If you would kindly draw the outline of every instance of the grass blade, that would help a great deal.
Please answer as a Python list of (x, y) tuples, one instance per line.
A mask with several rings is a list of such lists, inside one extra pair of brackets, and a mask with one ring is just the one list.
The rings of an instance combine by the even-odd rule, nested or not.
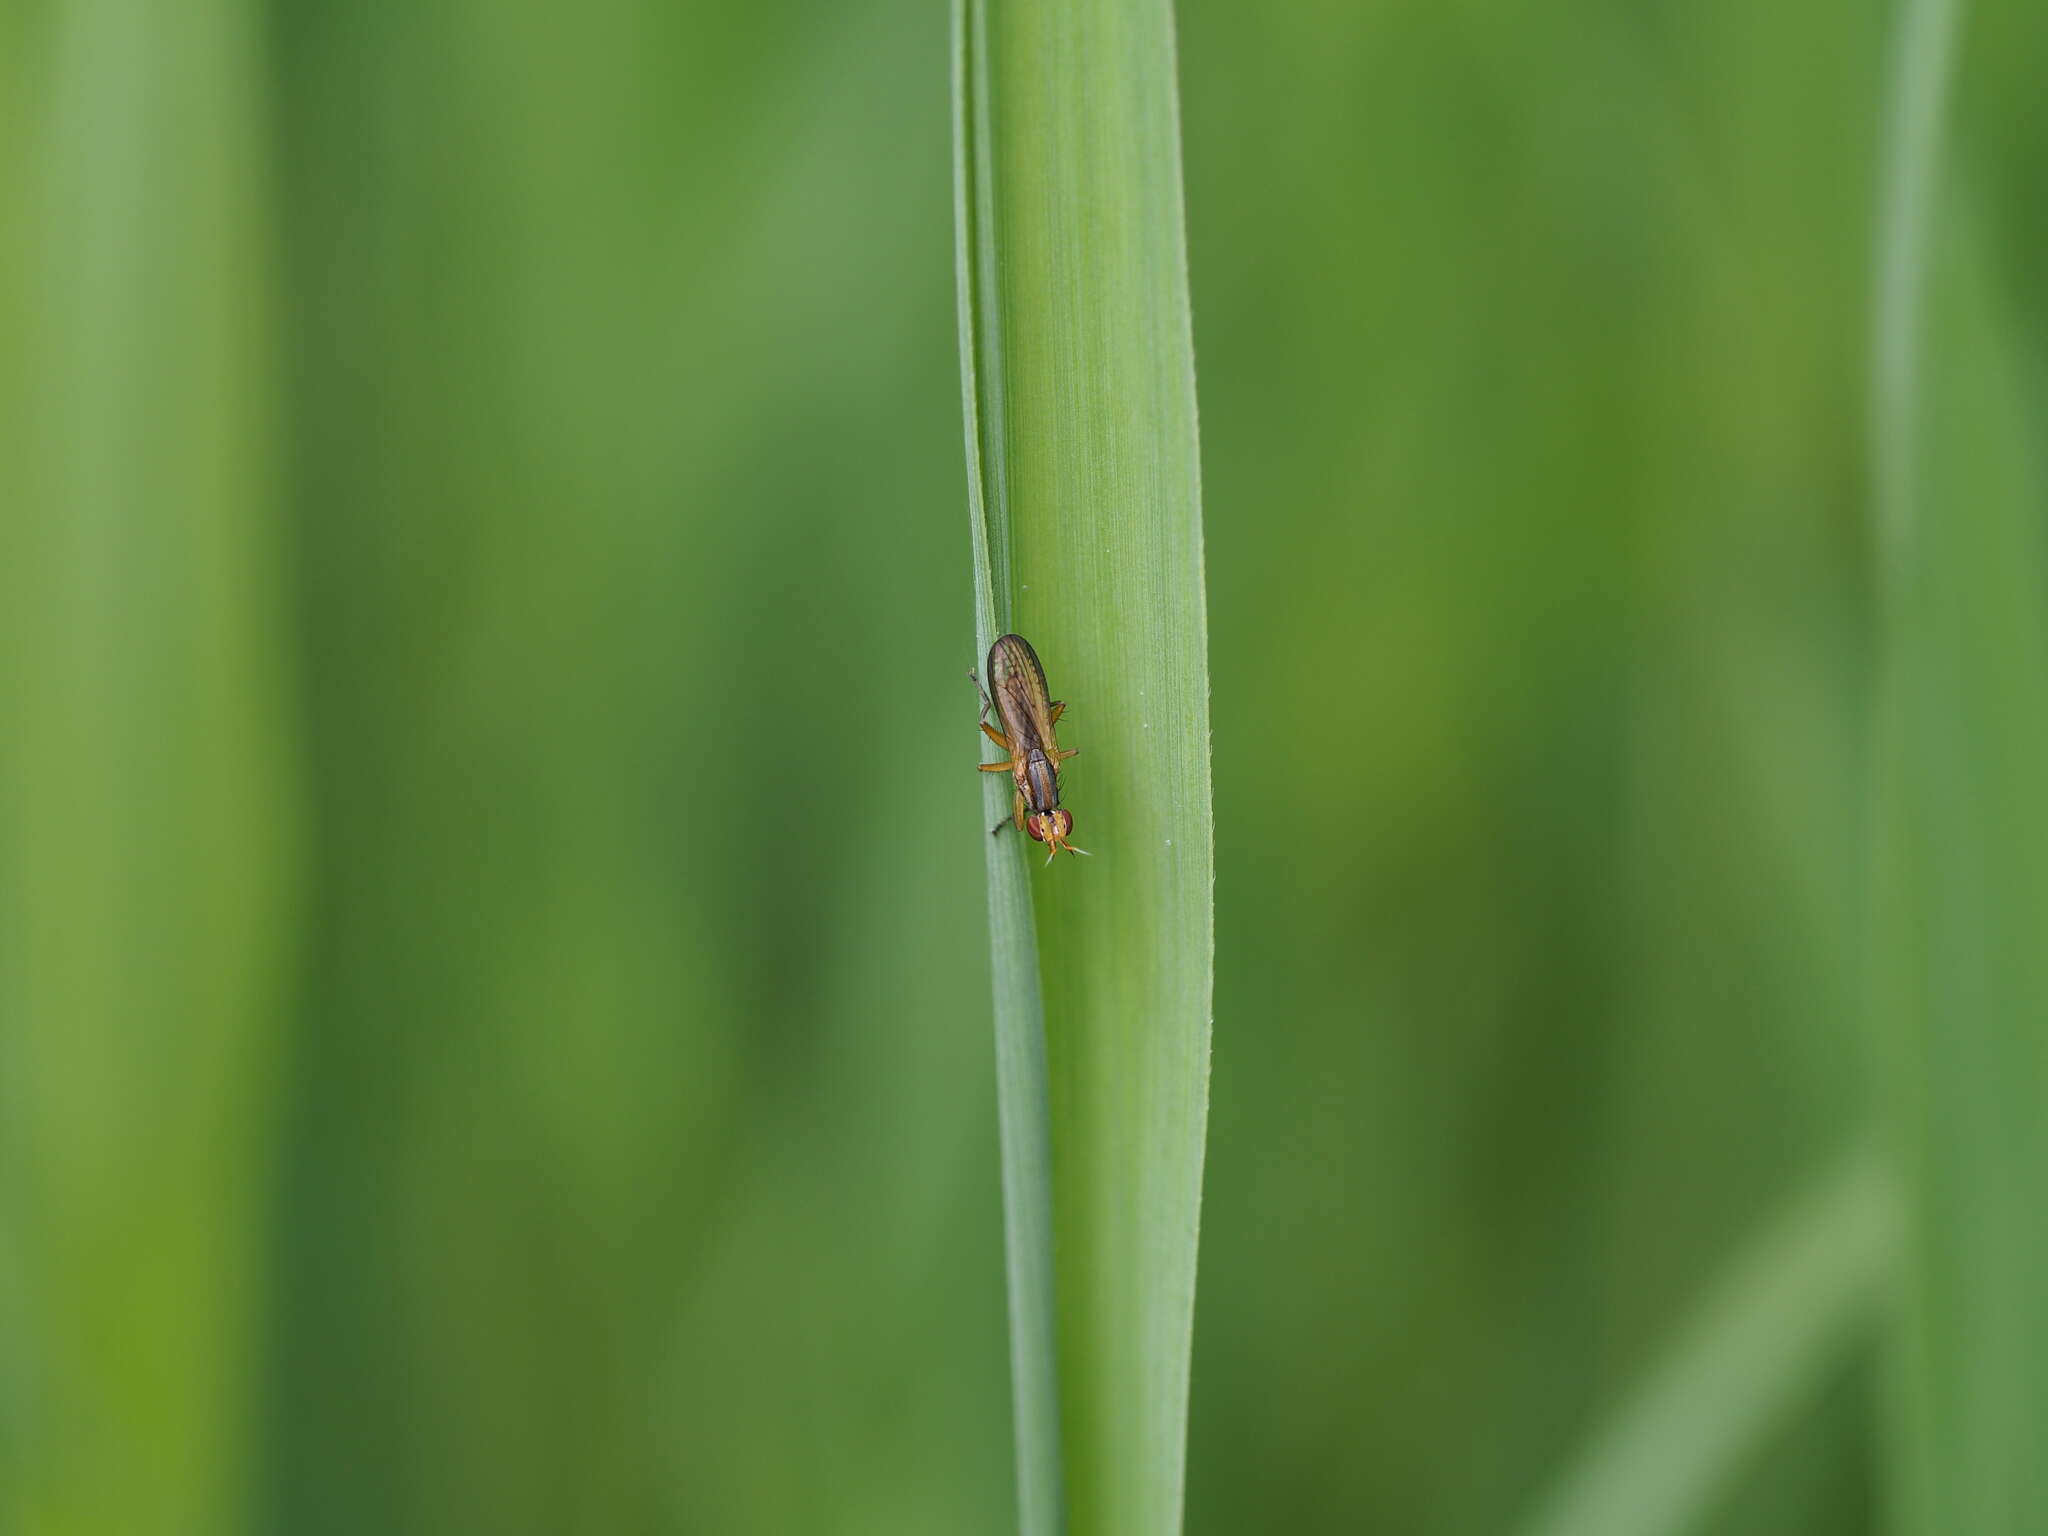
[(1131, 1536), (1178, 1531), (1182, 1515), (1188, 1368), (1207, 1083), (1213, 937), (1206, 646), (1192, 350), (1184, 250), (1172, 12), (1164, 1), (1065, 0), (1035, 7), (967, 0), (960, 14), (963, 334), (969, 369), (970, 448), (979, 499), (977, 554), (982, 641), (999, 625), (1026, 633), (1044, 658), (1056, 695), (1072, 702), (1061, 740), (1084, 751), (1064, 782), (1090, 862), (1028, 872), (1042, 950), (1038, 992), (1021, 975), (1025, 939), (1018, 899), (1027, 849), (1003, 838), (991, 856), (999, 995), (1019, 1018), (1043, 995), (1049, 1081), (1059, 1420), (1068, 1529)]
[(1915, 488), (1916, 401), (1920, 375), (1921, 321), (1937, 157), (1959, 0), (1901, 0), (1893, 41), (1885, 115), (1874, 294), (1870, 452), (1882, 596), (1893, 593), (1910, 559)]
[[(1026, 1536), (1050, 1536), (1064, 1528), (1053, 1265), (1052, 1174), (1044, 1012), (1028, 870), (1012, 837), (985, 839), (995, 1027), (1019, 1529)], [(985, 443), (986, 424), (1000, 421), (1001, 333), (988, 322), (994, 310), (990, 287), (996, 266), (991, 223), (979, 204), (988, 175), (985, 85), (973, 56), (979, 34), (969, 21), (965, 0), (955, 0), (953, 15), (954, 109), (957, 281), (975, 597), (977, 669), (997, 636), (1010, 630), (1014, 621), (1007, 567), (1011, 540), (1000, 443)], [(984, 824), (993, 825), (1009, 813), (1010, 781), (1003, 776), (984, 775)]]
[(1959, 7), (1951, 0), (1906, 0), (1899, 13), (1887, 103), (1871, 401), (1871, 469), (1881, 565), (1878, 578), (1882, 672), (1874, 746), (1872, 974), (1887, 1116), (1908, 1197), (1906, 1262), (1889, 1387), (1896, 1528), (1909, 1533), (2022, 1530), (2039, 1521), (2041, 1425), (2048, 1422), (2048, 1329), (2038, 1299), (2048, 1288), (2048, 1220), (2028, 1173), (2047, 1160), (2048, 954), (2040, 942), (2040, 914), (2048, 908), (2048, 828), (2039, 789), (2048, 779), (2048, 625), (2043, 624), (2039, 574), (2048, 558), (2038, 514), (2048, 491), (2031, 404), (2037, 391), (2022, 292), (2009, 288), (1987, 212), (1936, 176)]
[(86, 0), (0, 19), (0, 156), (8, 255), (0, 258), (0, 322), (11, 342), (0, 434), (0, 847), (0, 1424), (0, 1529), (30, 1531), (230, 1532), (248, 1524), (264, 1429), (259, 1406), (275, 1057), (288, 960), (294, 810), (272, 530), (270, 260), (259, 15), (241, 0), (166, 8)]
[(1822, 1171), (1744, 1245), (1706, 1292), (1668, 1350), (1559, 1480), (1524, 1536), (1676, 1536), (1699, 1527), (1751, 1455), (1790, 1412), (1810, 1401), (1853, 1343), (1868, 1336), (1865, 1328), (1897, 1245), (1896, 1195), (1874, 1150), (1866, 1145)]

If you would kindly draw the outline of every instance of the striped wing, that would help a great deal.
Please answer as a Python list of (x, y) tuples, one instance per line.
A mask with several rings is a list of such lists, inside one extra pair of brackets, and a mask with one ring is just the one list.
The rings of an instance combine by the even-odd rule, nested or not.
[(989, 686), (1014, 752), (1021, 755), (1036, 746), (1050, 750), (1056, 746), (1051, 718), (1051, 703), (1042, 667), (1032, 647), (1021, 636), (1010, 634), (995, 640), (988, 657)]

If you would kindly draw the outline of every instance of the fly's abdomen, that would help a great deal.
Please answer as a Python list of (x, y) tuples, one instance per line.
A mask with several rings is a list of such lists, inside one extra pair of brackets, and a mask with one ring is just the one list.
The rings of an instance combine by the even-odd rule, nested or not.
[(1029, 809), (1035, 813), (1054, 810), (1059, 805), (1056, 767), (1043, 749), (1034, 747), (1028, 753), (1025, 759), (1020, 787), (1024, 793)]

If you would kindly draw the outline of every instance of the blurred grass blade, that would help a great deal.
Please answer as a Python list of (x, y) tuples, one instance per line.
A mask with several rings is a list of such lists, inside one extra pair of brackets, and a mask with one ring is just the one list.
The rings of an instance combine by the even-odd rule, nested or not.
[(287, 738), (271, 545), (269, 222), (258, 15), (244, 0), (201, 0), (175, 7), (81, 0), (0, 24), (5, 243), (0, 288), (10, 356), (0, 430), (0, 715), (7, 722), (0, 757), (0, 1174), (0, 1528), (23, 1531), (232, 1532), (248, 1523), (258, 1455), (274, 1054), (291, 902)]
[[(1166, 0), (1064, 0), (1035, 6), (968, 0), (960, 16), (963, 335), (969, 370), (970, 452), (976, 465), (981, 640), (1002, 624), (1034, 641), (1058, 697), (1071, 701), (1061, 740), (1083, 752), (1063, 781), (1089, 861), (1024, 872), (1022, 840), (1001, 839), (991, 855), (999, 989), (1018, 1018), (1035, 1003), (1021, 966), (1023, 921), (1010, 907), (1028, 877), (1038, 924), (1050, 1093), (1060, 1426), (1068, 1529), (1131, 1536), (1178, 1531), (1182, 1518), (1188, 1373), (1208, 1067), (1213, 929), (1206, 644), (1193, 364), (1184, 249), (1172, 11)], [(1004, 794), (992, 786), (986, 805), (993, 820)]]
[(2048, 1409), (2048, 1216), (2031, 1174), (2048, 1161), (2048, 946), (2041, 943), (2041, 914), (2048, 909), (2048, 637), (2039, 578), (2048, 556), (2040, 520), (2048, 476), (2039, 454), (2037, 359), (2027, 351), (2029, 295), (2011, 286), (1996, 223), (1936, 175), (1958, 7), (1948, 0), (1907, 0), (1899, 14), (1889, 93), (1871, 396), (1871, 473), (1877, 509), (1882, 670), (1874, 755), (1872, 982), (1888, 1113), (1907, 1195), (1908, 1244), (1890, 1391), (1893, 1491), (1900, 1531), (1914, 1534), (2033, 1529), (2042, 1498), (2041, 1442)]
[(1524, 1536), (1675, 1536), (1699, 1528), (1759, 1447), (1799, 1408), (1810, 1402), (1864, 1330), (1897, 1244), (1896, 1196), (1874, 1150), (1864, 1145), (1824, 1170), (1753, 1236), (1709, 1288), (1667, 1352), (1559, 1480)]
[[(1026, 1536), (1050, 1536), (1064, 1528), (1053, 1266), (1052, 1178), (1044, 1014), (1028, 869), (1013, 837), (983, 839), (987, 865), (1019, 1529)], [(984, 442), (986, 425), (999, 422), (1003, 337), (995, 325), (993, 223), (981, 200), (988, 174), (986, 112), (980, 72), (972, 56), (981, 35), (968, 19), (965, 0), (955, 0), (952, 17), (957, 281), (975, 597), (977, 670), (997, 636), (1011, 630), (1013, 608), (1008, 578), (1011, 539), (1000, 444)], [(1011, 784), (1006, 776), (984, 775), (983, 822), (992, 826), (1010, 811)]]
[(1870, 451), (1882, 596), (1892, 595), (1910, 558), (1915, 472), (1915, 406), (1920, 377), (1921, 317), (1940, 132), (1959, 0), (1899, 0), (1883, 126), (1884, 139), (1874, 286)]

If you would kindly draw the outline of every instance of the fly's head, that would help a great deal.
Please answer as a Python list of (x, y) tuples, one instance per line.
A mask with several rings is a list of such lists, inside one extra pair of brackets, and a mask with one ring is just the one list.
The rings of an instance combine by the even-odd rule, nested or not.
[(1032, 839), (1049, 845), (1048, 865), (1062, 851), (1086, 856), (1087, 851), (1075, 847), (1067, 841), (1073, 822), (1072, 814), (1062, 809), (1027, 814), (1025, 821), (1026, 830)]

